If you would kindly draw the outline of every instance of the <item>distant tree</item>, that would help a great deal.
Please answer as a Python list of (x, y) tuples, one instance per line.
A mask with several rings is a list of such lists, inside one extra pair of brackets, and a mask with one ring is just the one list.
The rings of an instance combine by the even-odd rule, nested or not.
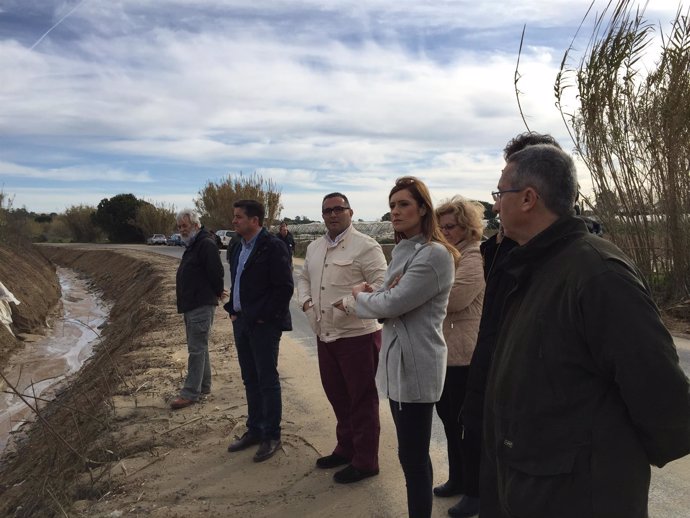
[[(46, 241), (51, 242), (69, 242), (73, 239), (72, 234), (65, 221), (62, 215), (55, 214), (53, 217), (51, 222), (46, 224), (43, 234)], [(93, 225), (98, 231), (100, 236), (103, 236), (102, 231)]]
[(17, 209), (13, 209), (14, 200), (14, 196), (9, 196), (0, 188), (0, 242), (16, 245), (17, 244), (29, 242), (33, 238), (36, 231), (36, 226), (32, 225), (33, 219), (25, 208)]
[(155, 203), (151, 201), (142, 201), (137, 211), (135, 220), (136, 224), (142, 231), (145, 236), (150, 236), (155, 233), (162, 233), (167, 235), (172, 234), (175, 227), (175, 209), (173, 205), (168, 205), (164, 203)]
[(95, 224), (94, 218), (96, 211), (96, 207), (85, 205), (73, 205), (67, 209), (62, 215), (56, 218), (62, 221), (68, 232), (71, 240), (74, 242), (95, 242), (100, 241), (103, 237), (103, 231), (99, 226)]
[(489, 220), (493, 219), (496, 217), (496, 213), (493, 212), (493, 203), (482, 201), (478, 201), (483, 205), (484, 209), (484, 219)]
[(381, 220), (382, 222), (387, 221), (391, 221), (391, 214), (390, 212), (386, 212), (381, 218)]
[(99, 203), (93, 218), (94, 223), (102, 228), (111, 242), (118, 243), (141, 243), (145, 241), (145, 237), (142, 231), (136, 224), (136, 216), (139, 208), (143, 202), (135, 197), (133, 194), (119, 194), (109, 199), (107, 198), (102, 199)]
[(232, 229), (233, 209), (234, 202), (243, 199), (254, 199), (264, 204), (266, 210), (265, 225), (269, 226), (278, 220), (282, 207), (280, 202), (281, 192), (272, 179), (265, 180), (262, 176), (255, 173), (246, 177), (241, 174), (234, 176), (230, 175), (219, 183), (209, 181), (200, 192), (194, 203), (202, 218), (202, 222), (207, 228), (220, 229)]
[(314, 221), (305, 216), (299, 216), (299, 215), (294, 219), (294, 223), (297, 224), (306, 224), (311, 223)]
[(36, 216), (35, 215), (34, 220), (38, 223), (49, 223), (53, 220), (53, 216), (49, 214), (40, 214)]

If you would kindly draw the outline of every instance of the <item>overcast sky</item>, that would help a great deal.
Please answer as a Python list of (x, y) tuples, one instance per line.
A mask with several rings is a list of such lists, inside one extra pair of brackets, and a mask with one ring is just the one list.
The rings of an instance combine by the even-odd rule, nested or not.
[[(515, 1), (437, 0), (226, 0), (3, 0), (0, 4), (0, 188), (14, 199), (14, 206), (38, 212), (61, 212), (72, 205), (91, 204), (123, 192), (180, 209), (189, 205), (208, 181), (217, 182), (231, 174), (256, 172), (275, 181), (282, 191), (283, 216), (320, 218), (320, 200), (326, 192), (339, 191), (348, 194), (357, 219), (379, 219), (387, 210), (387, 195), (396, 177), (412, 173), (428, 183), (437, 201), (457, 193), (488, 202), (503, 165), (501, 150), (510, 138), (525, 130), (516, 104), (513, 78), (522, 27), (527, 26), (521, 64), (521, 101), (532, 130), (554, 134), (568, 150), (572, 147), (553, 100), (553, 84), (560, 61), (589, 5), (589, 0), (529, 0)], [(668, 29), (679, 4), (674, 0), (652, 0), (646, 11), (649, 20)], [(585, 170), (580, 167), (580, 183), (590, 185)]]

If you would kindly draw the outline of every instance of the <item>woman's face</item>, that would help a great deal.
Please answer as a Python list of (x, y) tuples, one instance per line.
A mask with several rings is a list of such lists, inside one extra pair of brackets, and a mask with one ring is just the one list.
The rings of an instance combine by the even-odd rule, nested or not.
[(442, 215), (439, 218), (439, 225), (443, 234), (448, 242), (454, 245), (456, 245), (462, 241), (467, 237), (467, 230), (457, 223), (455, 216), (451, 213)]
[(419, 206), (417, 202), (412, 196), (411, 192), (405, 188), (391, 195), (389, 203), (391, 214), (391, 219), (394, 230), (402, 234), (407, 238), (413, 237), (421, 232), (422, 228), (422, 218), (426, 213), (427, 208)]

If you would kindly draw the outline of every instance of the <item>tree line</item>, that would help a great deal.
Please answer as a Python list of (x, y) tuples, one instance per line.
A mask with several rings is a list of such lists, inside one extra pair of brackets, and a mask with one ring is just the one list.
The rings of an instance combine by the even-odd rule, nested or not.
[[(124, 193), (102, 199), (96, 207), (86, 204), (72, 205), (62, 213), (40, 214), (22, 208), (18, 209), (13, 206), (13, 198), (0, 191), (0, 242), (12, 243), (21, 241), (44, 242), (85, 242), (142, 243), (155, 232), (170, 235), (176, 231), (175, 215), (177, 211), (174, 205), (137, 198), (133, 193)], [(218, 182), (208, 181), (194, 200), (194, 208), (199, 212), (203, 224), (210, 229), (232, 229), (233, 202), (242, 199), (257, 199), (266, 206), (266, 222), (277, 222), (282, 209), (280, 189), (271, 178), (267, 180), (255, 173), (247, 176), (240, 174), (230, 175)]]

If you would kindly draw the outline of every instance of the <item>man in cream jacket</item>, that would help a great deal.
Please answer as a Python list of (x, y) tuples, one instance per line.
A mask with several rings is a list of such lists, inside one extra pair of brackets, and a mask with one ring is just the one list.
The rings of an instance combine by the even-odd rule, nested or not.
[(317, 337), (317, 345), (320, 373), (323, 386), (337, 419), (336, 433), (337, 445), (331, 454), (317, 460), (317, 467), (325, 469), (348, 465), (334, 474), (334, 481), (341, 483), (351, 483), (378, 474), (379, 417), (378, 396), (375, 380), (381, 343), (381, 326), (374, 320), (362, 320), (356, 316), (351, 291), (353, 285), (366, 281), (376, 289), (383, 283), (387, 265), (381, 247), (374, 239), (359, 232), (352, 225), (353, 212), (346, 196), (340, 193), (332, 193), (325, 196), (322, 203), (322, 214), (328, 232), (308, 246), (304, 265), (297, 278), (299, 300)]

